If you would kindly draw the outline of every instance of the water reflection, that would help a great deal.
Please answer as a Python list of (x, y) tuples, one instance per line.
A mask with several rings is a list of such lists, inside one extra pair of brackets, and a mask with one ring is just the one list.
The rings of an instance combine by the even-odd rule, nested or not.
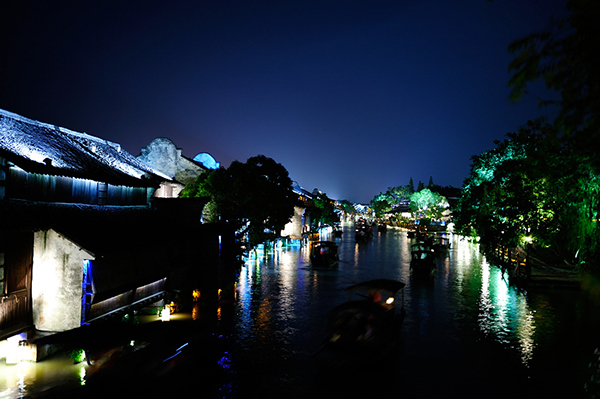
[(510, 287), (507, 280), (499, 268), (490, 266), (484, 259), (481, 263), (481, 291), (479, 303), (480, 310), (478, 320), (480, 329), (484, 334), (509, 347), (515, 347), (519, 351), (522, 363), (526, 366), (532, 358), (535, 345), (534, 336), (536, 328), (533, 313), (528, 304), (526, 296), (514, 287)]
[[(345, 225), (343, 238), (333, 238), (339, 245), (340, 263), (333, 269), (312, 268), (306, 247), (281, 247), (249, 259), (241, 269), (236, 286), (236, 302), (217, 308), (217, 321), (232, 327), (226, 338), (227, 348), (216, 361), (227, 376), (216, 397), (285, 397), (294, 398), (319, 397), (310, 391), (311, 371), (308, 358), (320, 345), (325, 334), (327, 311), (347, 299), (346, 286), (374, 278), (388, 278), (406, 282), (405, 297), (406, 317), (402, 330), (403, 347), (397, 362), (389, 366), (399, 384), (387, 384), (379, 394), (397, 394), (397, 385), (402, 384), (403, 397), (455, 397), (482, 392), (500, 381), (505, 392), (513, 392), (521, 383), (530, 386), (530, 392), (540, 396), (568, 384), (571, 389), (581, 391), (586, 379), (589, 383), (588, 365), (592, 352), (600, 343), (595, 328), (599, 327), (600, 312), (573, 292), (529, 293), (511, 287), (500, 269), (488, 263), (476, 244), (453, 236), (450, 251), (437, 259), (437, 275), (424, 284), (410, 278), (410, 241), (404, 231), (391, 229), (385, 234), (375, 234), (371, 242), (356, 244), (351, 228)], [(94, 370), (83, 364), (69, 364), (70, 359), (58, 359), (12, 366), (0, 365), (0, 398), (30, 395), (38, 388), (58, 379), (74, 384), (86, 384)], [(62, 370), (43, 371), (54, 364)], [(573, 364), (573, 370), (564, 370), (562, 364)], [(203, 313), (196, 308), (194, 320)], [(577, 373), (582, 374), (580, 386), (576, 379)]]
[[(530, 306), (526, 293), (509, 284), (508, 277), (500, 268), (490, 265), (481, 253), (477, 244), (454, 236), (452, 243), (453, 249), (450, 254), (451, 262), (451, 271), (454, 275), (454, 281), (449, 283), (454, 285), (458, 295), (450, 297), (449, 300), (463, 300), (458, 310), (467, 310), (477, 305), (477, 313), (476, 317), (478, 329), (483, 335), (483, 339), (492, 340), (500, 344), (506, 349), (517, 350), (522, 364), (527, 367), (532, 359), (536, 345), (535, 341), (536, 327), (534, 316), (535, 312)], [(479, 293), (477, 297), (472, 296), (475, 292)], [(468, 319), (462, 321), (468, 324)]]
[(23, 361), (13, 365), (0, 364), (0, 398), (17, 398), (28, 397), (40, 393), (57, 386), (65, 384), (70, 385), (85, 385), (86, 381), (88, 366), (84, 363), (74, 364), (71, 358), (67, 356), (55, 356), (55, 357), (36, 363)]

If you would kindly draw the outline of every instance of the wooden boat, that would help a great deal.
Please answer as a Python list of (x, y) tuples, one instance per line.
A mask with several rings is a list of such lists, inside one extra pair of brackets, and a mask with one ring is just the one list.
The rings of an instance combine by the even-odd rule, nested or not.
[(313, 266), (320, 267), (331, 267), (337, 265), (339, 260), (338, 247), (336, 243), (331, 241), (317, 241), (312, 244), (310, 256), (311, 261)]
[(355, 241), (358, 242), (367, 242), (371, 237), (366, 229), (356, 229), (355, 234)]
[(431, 246), (434, 251), (436, 254), (445, 253), (449, 250), (451, 245), (448, 237), (440, 236), (434, 236), (433, 241)]
[(403, 294), (399, 311), (397, 310), (395, 294), (404, 288), (405, 284), (399, 281), (382, 279), (368, 281), (351, 286), (346, 289), (349, 293), (349, 300), (330, 310), (328, 314), (327, 326), (328, 330), (321, 348), (311, 357), (317, 369), (329, 376), (333, 373), (345, 373), (363, 370), (393, 354), (393, 349), (397, 349), (400, 338), (400, 329), (405, 316), (405, 311), (403, 301)]
[(373, 230), (371, 226), (365, 221), (360, 221), (362, 222), (357, 223), (355, 231), (355, 238), (356, 242), (366, 242), (373, 237)]
[(416, 240), (420, 242), (427, 242), (431, 243), (431, 242), (433, 238), (427, 231), (417, 231), (415, 235)]
[(425, 243), (418, 243), (411, 245), (411, 258), (410, 267), (413, 275), (430, 275), (434, 273), (436, 268), (435, 257), (435, 253), (431, 246)]

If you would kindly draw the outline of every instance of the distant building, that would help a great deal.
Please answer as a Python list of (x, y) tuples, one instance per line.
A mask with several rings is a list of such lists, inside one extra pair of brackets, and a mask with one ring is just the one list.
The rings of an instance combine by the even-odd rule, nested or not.
[[(193, 160), (182, 155), (182, 151), (168, 138), (156, 138), (146, 147), (141, 150), (141, 154), (136, 158), (140, 161), (168, 176), (173, 180), (164, 182), (159, 189), (155, 192), (154, 196), (158, 198), (176, 198), (187, 183), (192, 182), (200, 175), (216, 164), (218, 165), (210, 155), (205, 153), (198, 154)], [(205, 166), (204, 161), (211, 167)]]
[(154, 193), (154, 197), (159, 198), (176, 198), (187, 183), (193, 182), (197, 177), (208, 170), (220, 168), (220, 164), (209, 153), (199, 153), (192, 160), (182, 155), (182, 150), (175, 145), (169, 138), (156, 138), (146, 147), (141, 150), (141, 154), (137, 157), (140, 161), (170, 177), (172, 181), (162, 183), (158, 190)]

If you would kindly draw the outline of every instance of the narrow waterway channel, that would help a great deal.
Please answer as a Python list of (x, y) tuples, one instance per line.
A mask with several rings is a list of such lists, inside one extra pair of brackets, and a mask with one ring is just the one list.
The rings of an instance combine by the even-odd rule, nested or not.
[[(247, 262), (240, 275), (231, 331), (232, 345), (230, 362), (233, 378), (219, 393), (217, 397), (307, 397), (321, 393), (340, 394), (352, 397), (371, 394), (410, 397), (477, 397), (492, 394), (509, 397), (590, 397), (584, 387), (599, 368), (594, 351), (600, 344), (600, 306), (586, 295), (574, 290), (540, 290), (529, 292), (511, 286), (499, 268), (489, 264), (476, 245), (453, 235), (449, 254), (437, 258), (437, 273), (431, 281), (412, 281), (409, 268), (410, 241), (405, 231), (390, 229), (385, 233), (375, 233), (372, 241), (356, 244), (351, 226), (345, 226), (342, 238), (338, 238), (340, 261), (335, 269), (316, 269), (311, 266), (307, 248), (286, 248)], [(309, 358), (317, 350), (325, 333), (327, 311), (347, 299), (346, 286), (375, 278), (397, 279), (406, 283), (404, 298), (406, 316), (402, 329), (402, 341), (399, 356), (362, 379), (352, 375), (345, 384), (338, 381), (329, 386), (314, 383), (314, 374)]]
[[(284, 247), (247, 261), (241, 270), (237, 284), (236, 301), (199, 310), (203, 319), (216, 319), (216, 333), (208, 336), (205, 328), (174, 327), (177, 334), (164, 334), (166, 351), (158, 353), (166, 359), (149, 380), (141, 370), (129, 381), (131, 390), (123, 391), (112, 385), (110, 379), (94, 386), (88, 393), (101, 386), (109, 392), (126, 392), (154, 397), (183, 394), (191, 390), (203, 398), (302, 398), (379, 396), (467, 398), (493, 395), (514, 398), (545, 397), (592, 398), (588, 391), (598, 392), (600, 383), (590, 383), (593, 374), (600, 372), (598, 357), (593, 351), (600, 346), (600, 304), (584, 292), (566, 289), (525, 291), (510, 285), (500, 269), (488, 263), (476, 245), (453, 235), (449, 252), (437, 258), (437, 274), (430, 280), (413, 280), (409, 268), (411, 241), (404, 230), (390, 229), (385, 233), (376, 232), (371, 240), (360, 244), (355, 242), (352, 225), (344, 225), (342, 238), (330, 238), (338, 243), (340, 262), (335, 268), (321, 269), (312, 267), (307, 247)], [(326, 331), (327, 312), (348, 298), (345, 288), (356, 283), (377, 278), (400, 280), (406, 283), (403, 298), (406, 311), (398, 353), (366, 373), (328, 382), (327, 374), (317, 380), (310, 357), (319, 349)], [(24, 364), (2, 367), (0, 398), (33, 397), (60, 382), (85, 386), (97, 365), (73, 364), (68, 358), (59, 357), (37, 364)], [(170, 325), (175, 327), (182, 317), (193, 324), (198, 315), (175, 315)], [(216, 370), (205, 372), (212, 355), (217, 359)], [(139, 368), (144, 360), (129, 363)]]

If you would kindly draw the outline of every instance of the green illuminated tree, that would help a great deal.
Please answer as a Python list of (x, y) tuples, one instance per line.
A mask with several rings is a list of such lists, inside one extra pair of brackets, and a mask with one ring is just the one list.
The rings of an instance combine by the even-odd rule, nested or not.
[(194, 181), (187, 183), (185, 187), (178, 196), (182, 198), (198, 198), (202, 197), (206, 198), (210, 198), (209, 202), (206, 204), (202, 213), (203, 220), (206, 222), (218, 221), (218, 213), (217, 206), (212, 199), (210, 183), (211, 174), (215, 171), (211, 170), (208, 170), (197, 177)]
[(344, 213), (348, 215), (352, 215), (356, 214), (356, 210), (353, 205), (352, 203), (347, 200), (342, 200), (341, 202), (340, 200), (340, 205), (341, 209)]
[(518, 247), (528, 241), (530, 254), (547, 264), (550, 258), (572, 266), (583, 266), (585, 262), (595, 258), (598, 236), (596, 225), (598, 201), (598, 176), (580, 156), (571, 151), (557, 140), (553, 127), (540, 121), (536, 121), (520, 128), (518, 132), (509, 134), (503, 142), (496, 142), (497, 148), (473, 157), (470, 174), (464, 182), (463, 191), (455, 217), (456, 228), (461, 234), (479, 236), (482, 243), (490, 245), (500, 244), (510, 247)]
[(496, 142), (498, 148), (473, 157), (470, 174), (464, 183), (458, 211), (454, 214), (457, 229), (464, 234), (478, 235), (485, 244), (522, 245), (524, 239), (533, 240), (528, 247), (530, 255), (588, 269), (593, 265), (600, 271), (599, 231), (597, 224), (599, 207), (600, 129), (600, 43), (600, 2), (593, 0), (569, 0), (566, 8), (571, 12), (568, 17), (554, 21), (548, 28), (511, 43), (508, 50), (515, 55), (508, 69), (512, 74), (509, 81), (512, 99), (516, 101), (526, 94), (529, 86), (537, 80), (542, 80), (547, 87), (558, 94), (557, 100), (545, 99), (540, 101), (540, 106), (553, 105), (560, 111), (552, 126), (538, 121), (521, 128), (502, 142)]
[(385, 213), (389, 212), (393, 209), (392, 208), (388, 202), (388, 201), (383, 199), (381, 200), (371, 201), (370, 205), (373, 210), (375, 214), (375, 217), (380, 218), (382, 218), (385, 214)]
[(335, 211), (334, 201), (326, 196), (324, 193), (318, 193), (316, 197), (313, 200), (315, 207), (311, 212), (313, 227), (333, 226), (341, 220), (338, 215)]
[(437, 220), (441, 219), (443, 213), (448, 207), (448, 203), (445, 197), (426, 188), (414, 193), (410, 196), (410, 211), (417, 217), (422, 216), (428, 219)]
[(370, 202), (370, 206), (374, 211), (376, 217), (381, 218), (386, 213), (392, 211), (395, 207), (401, 203), (409, 200), (412, 192), (409, 184), (408, 186), (388, 187), (387, 192), (381, 192), (373, 197), (373, 198)]

